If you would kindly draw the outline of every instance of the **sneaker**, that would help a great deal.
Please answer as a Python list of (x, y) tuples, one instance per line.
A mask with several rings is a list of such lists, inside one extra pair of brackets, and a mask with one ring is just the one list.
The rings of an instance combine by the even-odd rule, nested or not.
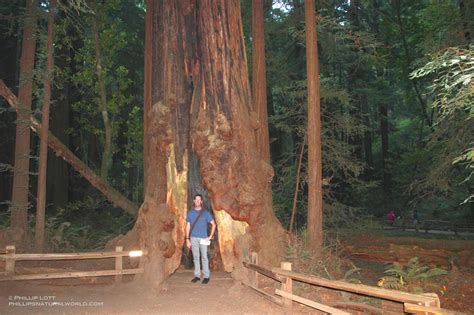
[(199, 281), (201, 279), (199, 277), (195, 277), (190, 281), (193, 283), (195, 283)]
[(208, 278), (204, 278), (202, 282), (202, 284), (208, 284), (210, 279)]

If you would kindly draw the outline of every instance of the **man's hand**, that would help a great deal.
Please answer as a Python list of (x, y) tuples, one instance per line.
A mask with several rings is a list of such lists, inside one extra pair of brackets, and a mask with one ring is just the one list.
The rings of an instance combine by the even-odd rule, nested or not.
[(191, 244), (190, 239), (186, 239), (186, 245), (189, 250), (191, 248)]

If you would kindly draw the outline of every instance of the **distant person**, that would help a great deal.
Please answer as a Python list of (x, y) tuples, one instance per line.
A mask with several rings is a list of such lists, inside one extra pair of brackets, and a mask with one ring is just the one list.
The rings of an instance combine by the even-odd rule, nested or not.
[(391, 211), (387, 214), (387, 220), (390, 225), (393, 225), (395, 220), (395, 214), (393, 210)]
[(418, 224), (419, 217), (418, 216), (418, 212), (416, 208), (413, 212), (413, 221), (415, 225)]
[[(209, 211), (203, 208), (202, 209), (203, 200), (202, 195), (196, 194), (193, 201), (194, 207), (189, 210), (187, 215), (186, 234), (186, 246), (191, 249), (193, 255), (194, 267), (194, 278), (190, 281), (194, 283), (199, 282), (201, 275), (201, 268), (202, 270), (203, 277), (202, 284), (208, 284), (210, 277), (209, 261), (207, 252), (210, 241), (213, 238), (216, 227), (215, 221)], [(211, 231), (208, 237), (208, 225), (211, 224)], [(202, 260), (202, 269), (201, 266), (201, 258)]]
[(419, 218), (417, 209), (414, 209), (413, 214), (413, 223), (417, 231), (418, 231)]

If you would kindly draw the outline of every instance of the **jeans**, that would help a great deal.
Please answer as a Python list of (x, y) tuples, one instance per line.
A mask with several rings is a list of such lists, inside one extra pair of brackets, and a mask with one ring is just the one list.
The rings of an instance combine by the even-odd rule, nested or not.
[(202, 238), (195, 237), (191, 237), (190, 242), (191, 240), (191, 249), (193, 254), (194, 266), (194, 276), (200, 278), (201, 274), (201, 256), (202, 258), (202, 270), (204, 278), (210, 278), (209, 262), (207, 253), (208, 247), (207, 245), (201, 245), (200, 242)]

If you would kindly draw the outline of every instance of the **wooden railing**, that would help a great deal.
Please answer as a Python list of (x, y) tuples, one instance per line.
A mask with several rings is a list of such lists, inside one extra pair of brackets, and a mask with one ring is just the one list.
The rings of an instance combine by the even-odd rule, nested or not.
[(443, 231), (452, 232), (457, 236), (461, 233), (466, 232), (470, 233), (474, 233), (474, 225), (470, 223), (455, 222), (451, 221), (435, 220), (424, 220), (415, 225), (413, 221), (406, 220), (391, 222), (385, 219), (381, 221), (385, 228), (394, 229), (402, 229), (400, 230), (413, 229), (419, 231), (423, 231), (427, 233), (431, 230)]
[[(17, 254), (15, 247), (11, 245), (6, 247), (6, 253), (0, 256), (0, 260), (5, 260), (5, 271), (0, 277), (0, 281), (15, 280), (29, 280), (46, 279), (69, 278), (81, 277), (100, 276), (115, 276), (115, 281), (121, 281), (123, 275), (127, 275), (143, 273), (143, 268), (127, 269), (123, 269), (123, 257), (141, 257), (144, 253), (141, 251), (123, 251), (123, 246), (117, 246), (115, 251), (107, 252), (62, 253), (45, 253), (31, 254), (33, 253)], [(16, 274), (15, 267), (17, 261), (35, 261), (68, 260), (99, 259), (106, 259), (115, 258), (115, 269), (109, 270), (84, 271), (72, 272), (45, 273), (35, 274)]]
[[(463, 314), (461, 313), (440, 308), (440, 301), (436, 293), (418, 294), (413, 294), (399, 291), (383, 289), (375, 287), (325, 279), (311, 275), (307, 275), (292, 271), (291, 263), (287, 262), (282, 262), (280, 268), (268, 268), (258, 265), (258, 257), (256, 253), (252, 253), (248, 262), (242, 263), (249, 271), (249, 283), (244, 284), (260, 293), (265, 297), (281, 306), (292, 308), (292, 300), (330, 314), (351, 314), (339, 308), (350, 309), (356, 309), (363, 312), (380, 312), (385, 313), (383, 309), (361, 303), (349, 302), (335, 302), (330, 305), (325, 305), (293, 294), (293, 281), (297, 281), (316, 286), (335, 290), (347, 292), (394, 302), (400, 304), (400, 312), (404, 312), (414, 314)], [(275, 290), (275, 295), (269, 293), (263, 290), (258, 287), (259, 278), (261, 275), (274, 280), (280, 283), (280, 289)]]

